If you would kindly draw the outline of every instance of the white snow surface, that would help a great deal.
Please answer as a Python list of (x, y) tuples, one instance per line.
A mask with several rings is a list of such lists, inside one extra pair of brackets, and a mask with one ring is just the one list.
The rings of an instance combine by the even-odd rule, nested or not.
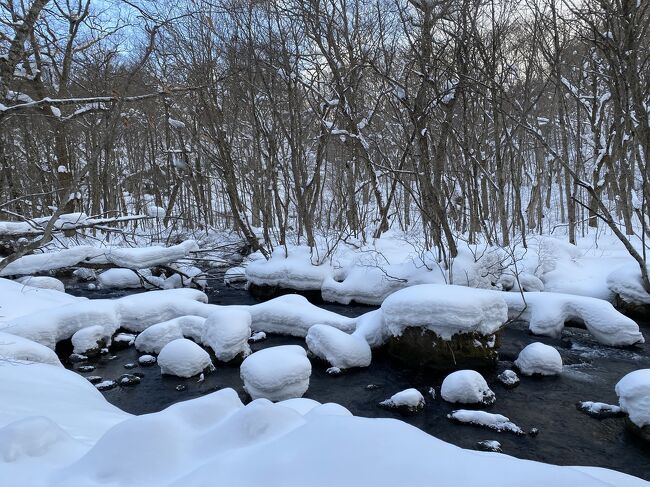
[(422, 327), (434, 332), (444, 340), (448, 340), (457, 333), (479, 332), (484, 335), (491, 335), (500, 329), (508, 319), (508, 308), (500, 293), (452, 285), (424, 284), (407, 288), (391, 294), (381, 305), (384, 324), (393, 336), (400, 336), (406, 327)]
[(240, 354), (246, 358), (250, 353), (250, 347), (248, 343), (251, 333), (251, 328), (252, 318), (250, 313), (243, 309), (221, 308), (210, 314), (205, 321), (205, 327), (202, 338), (202, 343), (212, 349), (217, 359), (224, 362), (228, 362)]
[(449, 414), (448, 418), (452, 419), (458, 422), (484, 426), (500, 432), (507, 431), (519, 434), (523, 434), (523, 430), (503, 415), (490, 413), (484, 411), (468, 410), (456, 410)]
[(538, 374), (548, 376), (562, 374), (563, 365), (561, 357), (559, 353), (554, 347), (537, 342), (534, 342), (525, 347), (520, 353), (514, 363), (524, 375), (529, 375)]
[(172, 341), (164, 346), (158, 356), (157, 361), (162, 373), (187, 378), (198, 375), (206, 369), (212, 369), (213, 367), (209, 354), (202, 348), (194, 342), (188, 339), (182, 338)]
[(113, 269), (109, 269), (99, 274), (97, 278), (98, 282), (102, 288), (111, 289), (111, 288), (120, 289), (139, 288), (143, 287), (143, 281), (140, 277), (134, 270), (123, 268), (115, 268)]
[(393, 395), (388, 399), (382, 402), (381, 405), (387, 407), (396, 407), (419, 408), (423, 407), (425, 403), (423, 395), (415, 388), (409, 388)]
[(98, 342), (104, 341), (105, 346), (110, 345), (112, 333), (108, 336), (104, 327), (100, 325), (93, 325), (82, 328), (73, 334), (71, 338), (74, 353), (79, 354), (84, 354), (91, 350), (98, 349)]
[(613, 270), (607, 277), (606, 281), (609, 288), (612, 292), (620, 296), (625, 302), (636, 305), (646, 305), (650, 304), (650, 296), (643, 287), (641, 280), (641, 271), (637, 263), (629, 263)]
[(58, 485), (144, 487), (176, 486), (191, 487), (215, 484), (247, 486), (318, 487), (372, 485), (378, 487), (393, 487), (397, 485), (428, 485), (433, 477), (442, 485), (480, 485), (486, 487), (544, 487), (551, 484), (557, 487), (647, 486), (648, 482), (611, 470), (586, 467), (561, 467), (517, 459), (506, 455), (465, 450), (437, 439), (410, 425), (394, 419), (355, 417), (337, 404), (319, 404), (305, 399), (274, 404), (262, 399), (244, 406), (233, 389), (224, 389), (193, 400), (178, 403), (158, 413), (133, 417), (110, 405), (90, 383), (72, 371), (41, 364), (26, 366), (0, 366), (0, 474), (0, 479), (9, 479), (9, 485), (50, 486)]
[(42, 363), (63, 367), (55, 352), (51, 349), (35, 342), (16, 335), (0, 332), (0, 362), (29, 362)]
[(364, 338), (354, 334), (350, 335), (340, 330), (330, 326), (317, 324), (311, 327), (308, 332), (306, 338), (306, 342), (309, 349), (314, 355), (326, 361), (332, 366), (342, 369), (346, 369), (356, 367), (365, 367), (369, 366), (371, 362), (372, 354), (370, 347)]
[(644, 338), (636, 322), (616, 310), (610, 302), (596, 298), (549, 292), (524, 292), (523, 296), (519, 293), (498, 293), (507, 301), (510, 318), (518, 317), (529, 322), (529, 328), (533, 334), (556, 337), (560, 337), (566, 321), (573, 320), (583, 322), (590, 334), (601, 343), (608, 345), (624, 346), (639, 343), (644, 343)]
[(472, 404), (490, 404), (494, 402), (495, 398), (494, 392), (490, 389), (487, 383), (481, 374), (473, 370), (459, 370), (448, 375), (444, 380), (441, 387), (441, 395), (444, 400), (451, 403)]
[(53, 277), (47, 276), (26, 276), (15, 280), (21, 284), (35, 288), (44, 289), (49, 289), (62, 292), (65, 292), (65, 286), (62, 281)]
[(308, 390), (312, 367), (304, 349), (297, 345), (284, 345), (260, 350), (247, 357), (241, 365), (240, 372), (246, 390), (253, 399), (264, 398), (274, 401), (282, 401), (288, 399), (301, 397)]
[(619, 403), (623, 411), (628, 413), (630, 420), (637, 426), (642, 427), (650, 425), (650, 369), (640, 369), (629, 373), (618, 382), (615, 387), (615, 391), (619, 398)]
[(159, 354), (164, 346), (173, 341), (184, 337), (179, 321), (186, 317), (177, 318), (152, 325), (141, 332), (135, 339), (135, 347), (138, 351), (150, 353)]

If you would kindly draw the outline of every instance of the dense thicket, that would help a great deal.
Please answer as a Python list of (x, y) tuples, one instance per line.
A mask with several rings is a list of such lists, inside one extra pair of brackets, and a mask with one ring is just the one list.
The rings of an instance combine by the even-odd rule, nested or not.
[(570, 241), (603, 222), (624, 238), (647, 229), (650, 192), (647, 155), (650, 151), (650, 2), (638, 0), (290, 0), (279, 2), (232, 0), (181, 0), (169, 4), (80, 0), (16, 2), (1, 0), (0, 39), (0, 210), (13, 219), (51, 214), (51, 208), (100, 216), (126, 213), (126, 193), (138, 212), (153, 204), (166, 210), (165, 224), (181, 221), (187, 227), (225, 226), (235, 228), (255, 248), (269, 249), (292, 234), (312, 245), (318, 233), (371, 239), (390, 229), (423, 229), (427, 245), (453, 257), (458, 238), (508, 245), (531, 233), (546, 233), (561, 225)]

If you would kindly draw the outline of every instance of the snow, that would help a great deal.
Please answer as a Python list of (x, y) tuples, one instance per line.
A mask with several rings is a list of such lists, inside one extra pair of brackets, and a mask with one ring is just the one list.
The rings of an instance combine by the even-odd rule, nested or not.
[(278, 286), (298, 290), (307, 290), (320, 289), (322, 283), (331, 271), (328, 265), (312, 265), (312, 252), (310, 248), (305, 246), (296, 246), (291, 248), (287, 256), (284, 248), (279, 247), (274, 250), (269, 260), (259, 260), (250, 262), (246, 268), (246, 277), (249, 282), (257, 285)]
[(151, 325), (180, 316), (205, 313), (207, 297), (204, 293), (191, 289), (174, 289), (136, 294), (112, 300), (105, 299), (81, 300), (66, 305), (39, 311), (18, 317), (9, 321), (3, 331), (19, 335), (54, 349), (57, 342), (70, 338), (76, 332), (90, 323), (104, 327), (106, 336), (111, 336), (121, 327), (138, 333)]
[(616, 415), (622, 412), (621, 406), (606, 404), (607, 403), (588, 401), (583, 401), (578, 404), (579, 409), (589, 414), (597, 417), (602, 416)]
[(529, 322), (529, 328), (532, 333), (546, 336), (559, 337), (564, 327), (565, 322), (572, 320), (584, 323), (587, 329), (595, 339), (606, 345), (625, 346), (644, 342), (644, 338), (635, 322), (616, 310), (609, 302), (596, 298), (548, 292), (525, 292), (523, 293), (499, 293), (507, 302), (510, 317), (524, 320)]
[(109, 289), (113, 288), (118, 289), (140, 288), (143, 287), (143, 281), (139, 275), (134, 271), (130, 269), (120, 268), (116, 268), (112, 269), (109, 269), (99, 274), (97, 278), (99, 284), (102, 288)]
[(0, 362), (28, 362), (43, 363), (61, 367), (62, 365), (54, 351), (40, 344), (24, 338), (14, 335), (8, 333), (0, 332)]
[(185, 317), (181, 317), (152, 325), (140, 333), (135, 340), (135, 347), (137, 351), (150, 353), (159, 354), (164, 346), (173, 341), (184, 337), (179, 321)]
[(650, 425), (650, 369), (640, 369), (629, 373), (618, 382), (615, 387), (615, 391), (619, 399), (620, 408), (629, 415), (629, 419), (637, 426), (642, 427)]
[(353, 335), (361, 337), (368, 343), (371, 348), (376, 348), (384, 344), (389, 337), (390, 334), (384, 325), (382, 309), (377, 309), (364, 314), (357, 318), (356, 327)]
[(288, 294), (268, 301), (243, 308), (249, 311), (252, 317), (252, 328), (258, 331), (296, 336), (305, 337), (310, 327), (316, 324), (325, 324), (347, 332), (353, 331), (355, 326), (355, 320), (321, 308), (310, 303), (305, 297), (295, 294)]
[(326, 361), (332, 366), (341, 369), (346, 369), (356, 367), (366, 367), (370, 365), (372, 355), (370, 347), (365, 340), (357, 335), (351, 335), (330, 326), (317, 324), (311, 327), (308, 332), (306, 338), (306, 342), (309, 349), (314, 355)]
[[(642, 480), (611, 470), (586, 467), (562, 467), (518, 459), (502, 454), (473, 452), (451, 445), (401, 421), (385, 418), (354, 417), (343, 407), (333, 404), (317, 405), (310, 401), (280, 403), (258, 400), (244, 406), (233, 389), (225, 389), (191, 400), (175, 404), (160, 412), (139, 416), (131, 416), (110, 405), (90, 383), (71, 371), (46, 365), (0, 366), (0, 478), (12, 479), (11, 483), (36, 487), (57, 485), (147, 487), (170, 485), (189, 487), (213, 484), (247, 486), (280, 485), (284, 487), (318, 487), (372, 485), (378, 487), (392, 487), (396, 485), (429, 485), (432, 478), (442, 485), (480, 485), (486, 487), (541, 487), (552, 484), (558, 487), (625, 485), (629, 487), (649, 485)], [(12, 462), (2, 461), (5, 451), (17, 452)]]
[(650, 304), (650, 296), (643, 287), (641, 280), (641, 271), (638, 264), (630, 263), (613, 270), (607, 277), (607, 285), (611, 291), (619, 296), (625, 302), (636, 305), (645, 305)]
[(506, 431), (521, 435), (524, 434), (523, 430), (518, 426), (510, 421), (509, 418), (499, 414), (488, 413), (484, 411), (464, 410), (455, 410), (446, 417), (456, 422), (475, 425), (483, 426), (494, 430), (500, 432)]
[(508, 388), (512, 388), (516, 386), (521, 382), (517, 374), (513, 370), (507, 369), (497, 376), (497, 378), (504, 386)]
[(198, 345), (189, 339), (180, 338), (170, 342), (163, 347), (158, 356), (157, 361), (162, 373), (187, 378), (198, 375), (207, 369), (214, 369), (209, 354)]
[(393, 395), (388, 399), (380, 403), (381, 406), (391, 408), (406, 408), (412, 411), (415, 411), (423, 408), (425, 404), (425, 401), (423, 396), (417, 389), (409, 388)]
[(251, 324), (252, 320), (251, 315), (248, 311), (241, 309), (236, 309), (222, 308), (211, 313), (205, 321), (205, 329), (201, 340), (203, 344), (211, 348), (214, 352), (217, 359), (223, 362), (227, 362), (239, 355), (246, 358), (250, 353), (250, 348), (248, 342), (251, 335)]
[(481, 374), (472, 370), (459, 370), (448, 375), (444, 380), (441, 387), (441, 395), (444, 400), (451, 403), (474, 404), (481, 404), (488, 405), (494, 403), (496, 399), (494, 394)]
[(16, 281), (24, 285), (29, 286), (36, 288), (43, 289), (49, 289), (58, 291), (65, 292), (65, 288), (64, 284), (60, 280), (53, 277), (45, 276), (27, 276), (22, 278), (17, 279)]
[(459, 333), (478, 332), (484, 335), (491, 335), (500, 329), (508, 319), (508, 306), (498, 293), (452, 285), (423, 284), (411, 287), (395, 292), (384, 301), (381, 307), (385, 326), (395, 336), (400, 336), (406, 327), (421, 327), (430, 330), (445, 340), (450, 340), (453, 335)]
[(141, 365), (152, 365), (156, 363), (156, 357), (151, 355), (146, 354), (141, 356), (138, 359), (138, 363)]
[(524, 375), (529, 375), (538, 374), (546, 376), (557, 375), (561, 373), (563, 368), (562, 359), (558, 351), (553, 347), (538, 342), (534, 342), (525, 347), (520, 353), (514, 364)]
[(305, 351), (302, 347), (295, 345), (286, 345), (263, 349), (248, 356), (243, 362), (240, 369), (241, 377), (244, 383), (244, 388), (253, 399), (264, 398), (274, 401), (282, 401), (288, 399), (301, 397), (307, 391), (312, 368)]
[(93, 325), (81, 329), (74, 333), (71, 338), (72, 344), (74, 348), (73, 352), (77, 354), (85, 354), (90, 351), (95, 350), (99, 351), (100, 346), (108, 346), (111, 341), (111, 334), (107, 335), (104, 327), (100, 325)]
[(230, 285), (239, 283), (243, 283), (247, 281), (246, 274), (246, 268), (239, 266), (230, 268), (225, 272), (224, 277), (224, 283)]

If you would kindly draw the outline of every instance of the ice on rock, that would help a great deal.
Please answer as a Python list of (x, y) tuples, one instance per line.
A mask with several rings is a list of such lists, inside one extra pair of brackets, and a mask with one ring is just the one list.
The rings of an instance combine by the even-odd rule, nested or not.
[(72, 335), (71, 341), (74, 348), (73, 353), (86, 355), (90, 353), (99, 353), (100, 349), (109, 345), (111, 340), (111, 335), (107, 335), (104, 326), (98, 325), (93, 325), (80, 329)]
[(441, 387), (441, 395), (444, 400), (451, 403), (472, 404), (478, 404), (489, 405), (494, 403), (496, 399), (494, 392), (489, 387), (482, 375), (476, 371), (470, 370), (459, 370), (448, 375), (444, 380)]
[(324, 325), (314, 325), (309, 330), (306, 337), (306, 342), (309, 349), (314, 355), (326, 361), (332, 366), (341, 369), (346, 369), (356, 367), (366, 367), (370, 365), (372, 355), (370, 347), (366, 341), (361, 337), (353, 334), (351, 335), (330, 326)]
[(381, 402), (380, 406), (391, 409), (395, 409), (411, 413), (417, 412), (423, 409), (425, 405), (425, 401), (423, 396), (416, 388), (409, 388), (395, 394), (388, 399)]
[(65, 288), (64, 284), (60, 280), (53, 277), (45, 276), (28, 276), (21, 278), (17, 279), (16, 281), (24, 285), (36, 288), (43, 289), (49, 289), (61, 292), (65, 292)]
[(29, 362), (42, 363), (63, 367), (56, 353), (51, 349), (43, 345), (19, 336), (7, 333), (0, 332), (0, 362), (6, 362), (10, 363), (17, 362)]
[(430, 330), (443, 339), (448, 340), (457, 333), (477, 332), (483, 335), (491, 335), (498, 331), (508, 319), (508, 308), (500, 293), (454, 285), (424, 284), (410, 287), (391, 294), (381, 305), (384, 323), (390, 333), (395, 336), (400, 336), (406, 327), (420, 327)]
[(546, 376), (557, 375), (561, 373), (563, 368), (562, 358), (557, 350), (553, 347), (538, 342), (530, 344), (523, 349), (514, 363), (517, 368), (525, 375), (532, 375), (537, 374)]
[(253, 399), (264, 398), (274, 401), (282, 401), (288, 399), (301, 397), (308, 390), (312, 367), (304, 348), (296, 345), (285, 345), (263, 349), (248, 356), (243, 362), (240, 369), (241, 377), (244, 383), (244, 388)]
[(548, 292), (532, 292), (528, 293), (499, 293), (507, 301), (510, 317), (521, 319), (529, 322), (529, 328), (532, 333), (546, 336), (559, 337), (566, 321), (575, 320), (584, 323), (587, 329), (601, 344), (617, 346), (625, 346), (644, 342), (644, 338), (635, 322), (618, 311), (607, 301), (596, 298)]
[(135, 341), (135, 349), (141, 352), (159, 354), (164, 346), (173, 341), (184, 337), (179, 321), (180, 317), (167, 321), (155, 324), (147, 328), (141, 333), (137, 337)]
[(243, 309), (222, 308), (215, 311), (209, 315), (205, 321), (205, 328), (202, 339), (202, 343), (212, 349), (217, 359), (223, 362), (228, 362), (238, 356), (247, 357), (250, 353), (250, 347), (248, 343), (251, 333), (251, 325), (252, 319), (250, 313)]
[(632, 372), (626, 375), (616, 384), (615, 389), (621, 409), (629, 415), (630, 421), (640, 428), (650, 426), (650, 369), (640, 369)]
[(482, 426), (501, 432), (505, 431), (514, 433), (518, 435), (524, 435), (524, 431), (518, 426), (509, 420), (509, 418), (499, 414), (488, 413), (484, 411), (464, 410), (456, 410), (446, 416), (452, 421), (460, 423)]
[(165, 345), (160, 352), (157, 359), (162, 374), (166, 374), (186, 378), (192, 377), (200, 374), (206, 369), (210, 370), (214, 368), (209, 355), (206, 351), (194, 342), (188, 339), (182, 338), (173, 341)]

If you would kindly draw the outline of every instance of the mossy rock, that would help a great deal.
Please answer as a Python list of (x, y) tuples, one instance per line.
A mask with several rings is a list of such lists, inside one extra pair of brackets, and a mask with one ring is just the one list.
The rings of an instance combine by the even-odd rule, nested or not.
[(391, 359), (403, 365), (414, 368), (421, 368), (439, 371), (447, 371), (463, 369), (479, 369), (492, 368), (497, 365), (500, 340), (499, 335), (482, 335), (476, 332), (466, 333), (453, 335), (450, 340), (444, 340), (435, 333), (427, 329), (419, 327), (407, 327), (401, 336), (391, 337), (385, 345), (386, 352)]

